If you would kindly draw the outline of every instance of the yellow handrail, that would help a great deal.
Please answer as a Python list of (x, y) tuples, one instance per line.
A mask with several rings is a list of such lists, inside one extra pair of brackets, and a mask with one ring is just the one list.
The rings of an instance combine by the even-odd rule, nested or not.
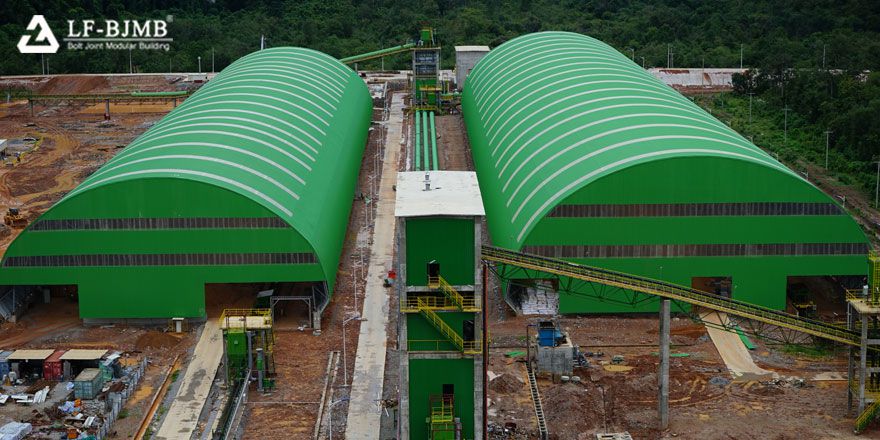
[(462, 312), (478, 312), (481, 310), (477, 305), (474, 297), (465, 298), (441, 276), (428, 277), (428, 287), (439, 290), (457, 306)]
[(419, 311), (445, 337), (460, 351), (466, 354), (476, 354), (481, 352), (481, 346), (480, 341), (464, 341), (462, 337), (456, 332), (431, 309), (427, 301), (425, 301), (425, 297), (417, 297)]
[(857, 434), (862, 432), (867, 426), (876, 416), (880, 408), (880, 400), (876, 400), (866, 407), (864, 411), (860, 414), (856, 420), (855, 425), (855, 433)]
[(830, 324), (799, 317), (767, 308), (703, 292), (690, 288), (670, 283), (583, 265), (547, 257), (536, 256), (488, 246), (483, 246), (482, 251), (482, 259), (531, 270), (553, 274), (620, 288), (676, 300), (741, 317), (797, 331), (849, 345), (860, 346), (860, 336), (854, 332)]

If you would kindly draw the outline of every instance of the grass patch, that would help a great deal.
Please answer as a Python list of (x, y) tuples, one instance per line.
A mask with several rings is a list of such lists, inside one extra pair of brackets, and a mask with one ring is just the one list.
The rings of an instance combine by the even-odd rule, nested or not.
[(173, 371), (171, 377), (171, 381), (172, 383), (176, 381), (179, 378), (180, 372), (179, 368), (178, 370)]
[(129, 416), (129, 412), (128, 409), (123, 409), (119, 412), (118, 417), (119, 420), (124, 419), (128, 417)]
[(782, 346), (782, 350), (785, 354), (813, 358), (831, 358), (834, 352), (832, 348), (820, 345), (808, 345), (786, 344)]

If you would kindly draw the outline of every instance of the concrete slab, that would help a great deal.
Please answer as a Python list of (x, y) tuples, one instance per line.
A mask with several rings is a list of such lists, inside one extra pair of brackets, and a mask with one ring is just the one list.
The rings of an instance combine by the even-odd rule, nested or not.
[(153, 438), (158, 440), (185, 439), (190, 439), (195, 431), (202, 409), (206, 402), (216, 373), (221, 361), (223, 349), (222, 340), (222, 335), (218, 321), (210, 318), (205, 324), (204, 328), (183, 376), (177, 393), (157, 433)]
[(395, 192), (393, 187), (396, 183), (399, 154), (402, 140), (403, 108), (403, 94), (397, 93), (392, 98), (388, 122), (385, 148), (373, 234), (373, 240), (366, 284), (366, 288), (361, 325), (351, 389), (345, 439), (350, 440), (374, 440), (379, 438), (380, 420), (381, 415), (376, 401), (381, 399), (387, 345), (387, 332), (389, 308), (389, 289), (383, 286), (384, 277), (392, 267), (395, 230)]
[[(710, 337), (713, 342), (731, 374), (734, 378), (742, 376), (746, 374), (759, 376), (766, 375), (775, 375), (776, 373), (761, 368), (756, 365), (748, 350), (743, 343), (738, 334), (707, 325), (706, 328)], [(723, 322), (726, 324), (729, 319), (725, 313), (716, 313), (712, 312), (701, 317), (703, 321), (719, 325)]]

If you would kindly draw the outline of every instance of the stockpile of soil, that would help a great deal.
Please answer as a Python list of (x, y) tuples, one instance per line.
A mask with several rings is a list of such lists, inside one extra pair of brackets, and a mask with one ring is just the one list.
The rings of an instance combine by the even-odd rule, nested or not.
[(170, 334), (156, 331), (150, 331), (140, 336), (135, 344), (137, 350), (143, 350), (147, 348), (171, 348), (177, 345), (180, 340), (176, 337)]
[(493, 379), (489, 384), (490, 390), (503, 394), (507, 394), (516, 392), (522, 389), (525, 385), (523, 381), (515, 375), (509, 373), (505, 373)]

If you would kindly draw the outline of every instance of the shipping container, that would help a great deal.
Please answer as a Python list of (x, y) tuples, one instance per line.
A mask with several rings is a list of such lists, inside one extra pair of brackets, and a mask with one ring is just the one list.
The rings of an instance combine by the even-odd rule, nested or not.
[(61, 349), (57, 350), (44, 361), (43, 370), (43, 379), (51, 381), (60, 381), (62, 378), (62, 365), (61, 356), (69, 350)]
[(76, 399), (94, 399), (100, 392), (104, 383), (101, 371), (97, 368), (89, 368), (82, 371), (74, 380), (74, 394)]
[(10, 365), (8, 361), (8, 357), (14, 352), (12, 351), (0, 351), (0, 377), (1, 377), (9, 373), (10, 369)]

